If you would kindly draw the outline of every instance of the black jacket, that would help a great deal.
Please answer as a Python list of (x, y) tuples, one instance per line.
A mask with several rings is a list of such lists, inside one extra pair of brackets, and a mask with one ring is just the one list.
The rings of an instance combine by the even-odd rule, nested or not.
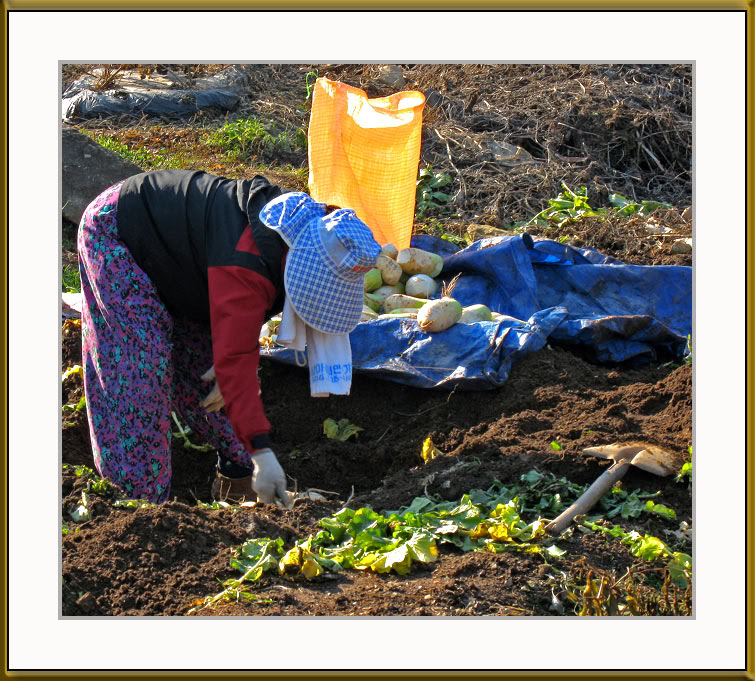
[(121, 240), (154, 284), (162, 301), (173, 316), (208, 323), (211, 329), (215, 372), (234, 431), (250, 450), (268, 446), (270, 425), (263, 412), (257, 377), (260, 329), (265, 320), (282, 310), (285, 295), (282, 278), (286, 247), (281, 238), (259, 221), (258, 214), (265, 204), (283, 192), (260, 175), (248, 180), (230, 180), (198, 171), (166, 170), (144, 173), (128, 178), (121, 187), (116, 216), (116, 223)]

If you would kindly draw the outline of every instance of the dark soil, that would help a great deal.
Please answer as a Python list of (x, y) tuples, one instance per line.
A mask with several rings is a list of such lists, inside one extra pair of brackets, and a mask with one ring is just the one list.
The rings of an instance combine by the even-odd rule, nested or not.
[[(658, 367), (621, 371), (590, 365), (561, 349), (536, 352), (516, 365), (509, 380), (499, 391), (445, 395), (356, 376), (351, 397), (321, 404), (309, 397), (307, 373), (272, 361), (263, 364), (262, 383), (280, 462), (299, 486), (339, 492), (339, 499), (329, 502), (302, 501), (291, 512), (272, 507), (215, 511), (196, 508), (196, 500), (210, 501), (209, 491), (214, 469), (214, 457), (174, 445), (173, 501), (160, 508), (117, 510), (105, 501), (93, 505), (93, 519), (63, 539), (64, 614), (184, 614), (193, 600), (217, 592), (217, 580), (239, 575), (229, 568), (230, 550), (250, 537), (281, 536), (287, 543), (316, 531), (316, 521), (338, 510), (354, 489), (350, 507), (369, 505), (378, 510), (395, 509), (426, 493), (452, 500), (472, 488), (487, 488), (496, 480), (512, 482), (533, 468), (562, 475), (577, 483), (589, 483), (606, 463), (578, 454), (583, 447), (623, 439), (643, 439), (676, 449), (691, 444), (691, 368), (686, 366), (671, 370)], [(525, 555), (462, 554), (446, 550), (435, 565), (403, 577), (351, 572), (313, 582), (293, 582), (283, 577), (265, 577), (257, 590), (272, 604), (222, 604), (200, 614), (396, 615), (400, 614), (553, 615), (547, 567), (541, 575), (542, 559)], [(631, 527), (664, 538), (683, 518), (691, 522), (691, 497), (686, 486), (633, 469), (624, 479), (624, 487), (663, 492), (657, 501), (677, 510), (677, 522), (649, 516), (632, 521)], [(619, 576), (636, 562), (623, 545), (592, 535), (578, 535), (563, 545), (569, 552), (558, 569), (573, 567), (581, 556), (593, 570), (605, 570)], [(86, 417), (80, 413), (66, 419), (63, 434), (63, 462), (91, 464)], [(366, 425), (357, 442), (338, 443), (322, 436), (322, 421), (331, 416)], [(68, 471), (63, 479), (64, 509), (73, 507), (85, 483)], [(446, 456), (422, 465), (418, 455), (421, 441), (429, 435)], [(557, 455), (549, 445), (555, 439), (564, 447)], [(79, 388), (66, 392), (69, 400)]]
[[(294, 487), (327, 489), (329, 501), (298, 501), (290, 512), (272, 506), (211, 510), (197, 507), (196, 500), (209, 502), (215, 457), (174, 443), (172, 500), (163, 506), (132, 509), (114, 507), (109, 497), (90, 492), (92, 517), (79, 525), (65, 519), (87, 483), (67, 467), (62, 474), (63, 517), (74, 529), (62, 539), (63, 615), (185, 615), (194, 601), (219, 591), (219, 580), (240, 575), (228, 565), (232, 549), (251, 537), (282, 537), (288, 544), (317, 530), (317, 521), (348, 504), (352, 508), (368, 505), (379, 511), (399, 508), (422, 494), (452, 500), (474, 488), (488, 488), (495, 480), (512, 483), (531, 469), (554, 473), (580, 484), (590, 483), (607, 463), (581, 454), (585, 446), (641, 439), (684, 452), (692, 442), (692, 367), (654, 364), (634, 368), (597, 366), (561, 348), (548, 347), (515, 363), (508, 381), (501, 389), (471, 393), (427, 391), (356, 375), (349, 398), (311, 399), (306, 371), (262, 358), (262, 390), (277, 455)], [(611, 584), (630, 571), (643, 614), (689, 613), (666, 603), (650, 585), (658, 582), (658, 567), (638, 560), (618, 540), (576, 532), (560, 543), (567, 555), (545, 562), (539, 555), (518, 553), (466, 553), (442, 547), (438, 562), (403, 576), (347, 571), (309, 581), (268, 574), (250, 588), (259, 600), (248, 602), (221, 602), (198, 615), (574, 615), (574, 605), (564, 600), (565, 611), (552, 606), (564, 573), (570, 585), (583, 585), (588, 574), (604, 576)], [(418, 86), (437, 88), (451, 104), (463, 102), (471, 82), (483, 97), (510, 90), (535, 97), (538, 89), (525, 89), (522, 78), (535, 85), (542, 78), (564, 87), (566, 68), (589, 85), (599, 66), (510, 67), (447, 67), (414, 65), (406, 69)], [(691, 256), (670, 254), (670, 240), (649, 237), (637, 218), (563, 226), (557, 231), (531, 230), (537, 237), (574, 239), (628, 263), (691, 265)], [(659, 537), (690, 553), (691, 549), (671, 536), (682, 520), (693, 523), (690, 486), (633, 469), (623, 478), (623, 487), (661, 493), (655, 501), (675, 509), (676, 521), (646, 513), (621, 525)], [(688, 76), (678, 67), (638, 66), (627, 80), (628, 65), (620, 65), (613, 80), (603, 72), (604, 92), (621, 90), (627, 82), (650, 103), (666, 85), (667, 100), (689, 98)], [(456, 112), (471, 137), (489, 128), (508, 111), (507, 135), (518, 143), (528, 138), (534, 110), (528, 105), (509, 112), (505, 102), (486, 119), (470, 103)], [(85, 410), (63, 412), (62, 463), (93, 465)], [(586, 134), (591, 110), (649, 126), (690, 113), (679, 106), (628, 112), (600, 97), (591, 99), (580, 121)], [(688, 177), (681, 177), (666, 195), (641, 196), (647, 182), (635, 184), (638, 197), (669, 201), (680, 208), (658, 213), (657, 223), (685, 235), (691, 234), (691, 219), (681, 211), (689, 204)], [(281, 102), (301, 98), (300, 67), (259, 66), (258, 81), (271, 88), (279, 81)], [(322, 431), (325, 418), (346, 418), (364, 428), (355, 442), (327, 440)], [(76, 322), (67, 321), (62, 331), (62, 370), (80, 362), (80, 332)], [(341, 66), (329, 74), (363, 86), (368, 79), (375, 94), (385, 94), (374, 80), (373, 67)], [(63, 404), (76, 404), (82, 395), (81, 375), (74, 374), (63, 381)], [(560, 120), (575, 122), (576, 114), (550, 108), (540, 112), (542, 130), (552, 130)], [(543, 208), (540, 195), (554, 197), (553, 187), (530, 186), (528, 217)], [(573, 156), (590, 135), (565, 137), (556, 148), (561, 156)], [(444, 455), (424, 465), (418, 453), (427, 436)], [(670, 165), (686, 163), (683, 149), (666, 159)], [(454, 117), (450, 103), (442, 118), (435, 112), (437, 126)], [(572, 168), (566, 179), (578, 180), (582, 170)], [(487, 183), (479, 191), (496, 192), (496, 183)], [(603, 130), (605, 145), (616, 130)], [(651, 169), (638, 166), (632, 172), (648, 174)], [(625, 187), (609, 187), (632, 196)], [(456, 216), (447, 225), (466, 221)]]

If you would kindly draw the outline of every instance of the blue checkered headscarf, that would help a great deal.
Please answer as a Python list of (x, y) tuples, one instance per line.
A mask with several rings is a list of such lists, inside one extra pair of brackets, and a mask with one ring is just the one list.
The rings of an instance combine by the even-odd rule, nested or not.
[(291, 192), (280, 196), (265, 205), (258, 216), (263, 224), (279, 233), (289, 247), (284, 276), (285, 290), (296, 312), (306, 324), (324, 333), (337, 334), (349, 333), (361, 319), (364, 295), (364, 274), (375, 266), (381, 249), (369, 229), (351, 209), (339, 209), (327, 214), (326, 204), (317, 202), (304, 192)]

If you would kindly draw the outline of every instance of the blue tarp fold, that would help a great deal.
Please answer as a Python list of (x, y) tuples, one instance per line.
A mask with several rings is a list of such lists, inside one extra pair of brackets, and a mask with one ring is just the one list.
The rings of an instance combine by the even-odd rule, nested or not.
[[(465, 306), (483, 302), (494, 311), (511, 317), (500, 321), (455, 325), (442, 333), (424, 334), (413, 319), (389, 319), (360, 323), (351, 335), (354, 371), (418, 387), (444, 389), (481, 390), (499, 387), (507, 380), (513, 363), (528, 353), (538, 351), (548, 343), (568, 347), (594, 361), (613, 364), (682, 359), (687, 349), (687, 338), (692, 329), (692, 267), (628, 265), (591, 249), (576, 248), (548, 240), (535, 241), (528, 233), (515, 236), (482, 239), (461, 250), (447, 241), (424, 235), (414, 236), (411, 245), (441, 254), (445, 262), (441, 280), (448, 281), (461, 272), (452, 295)], [(296, 360), (293, 351), (277, 348), (265, 353), (275, 360), (293, 364)]]

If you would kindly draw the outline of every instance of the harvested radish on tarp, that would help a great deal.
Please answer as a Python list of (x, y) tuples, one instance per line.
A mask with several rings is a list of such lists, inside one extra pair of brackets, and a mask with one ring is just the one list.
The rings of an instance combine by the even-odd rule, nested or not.
[(463, 323), (470, 323), (486, 321), (492, 321), (493, 319), (491, 311), (488, 307), (482, 304), (468, 306), (463, 308), (459, 321)]
[(424, 274), (431, 275), (436, 271), (439, 273), (443, 266), (443, 261), (442, 257), (434, 253), (413, 247), (400, 250), (397, 256), (396, 261), (401, 267), (404, 273), (411, 275), (418, 274)]
[(380, 271), (383, 283), (387, 285), (395, 285), (399, 280), (403, 272), (401, 266), (394, 260), (384, 255), (379, 255), (377, 266)]
[(377, 289), (383, 285), (382, 277), (378, 268), (372, 268), (365, 274), (364, 283), (364, 288), (365, 292), (371, 292)]
[(383, 299), (376, 296), (371, 293), (364, 293), (363, 305), (369, 308), (374, 312), (378, 312), (381, 310)]
[(410, 296), (427, 299), (434, 295), (438, 287), (434, 279), (427, 275), (423, 274), (417, 274), (409, 278), (405, 285), (406, 294)]
[(398, 283), (392, 286), (384, 285), (366, 295), (370, 297), (371, 300), (378, 301), (382, 305), (386, 298), (394, 294), (403, 294), (405, 290), (404, 284)]
[(366, 305), (363, 305), (362, 314), (360, 320), (361, 322), (366, 321), (370, 321), (378, 318), (377, 312)]
[(418, 309), (399, 309), (392, 312), (380, 314), (377, 319), (417, 319)]
[(419, 326), (422, 331), (433, 333), (446, 330), (458, 322), (461, 317), (463, 308), (461, 304), (450, 296), (460, 275), (456, 275), (450, 283), (443, 286), (440, 299), (428, 301), (418, 312), (417, 319)]
[(383, 303), (383, 310), (386, 314), (400, 308), (420, 308), (427, 303), (427, 299), (414, 297), (402, 294), (395, 294), (386, 298)]
[(398, 250), (393, 243), (388, 243), (383, 245), (381, 250), (381, 254), (393, 260), (396, 260), (398, 254)]

